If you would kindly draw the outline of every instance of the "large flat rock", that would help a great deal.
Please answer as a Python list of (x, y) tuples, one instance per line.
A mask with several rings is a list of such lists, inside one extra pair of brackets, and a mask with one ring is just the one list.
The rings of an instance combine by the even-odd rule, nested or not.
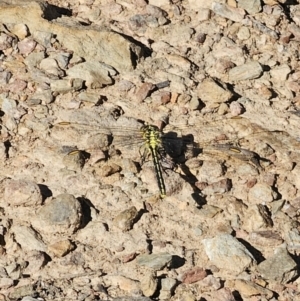
[(55, 20), (49, 21), (44, 17), (51, 11), (51, 6), (44, 2), (28, 1), (13, 1), (12, 4), (6, 4), (0, 3), (0, 22), (5, 24), (14, 23), (18, 24), (22, 23), (27, 25), (31, 33), (38, 32), (47, 32), (52, 33), (61, 44), (68, 49), (73, 51), (77, 55), (85, 58), (86, 61), (96, 61), (103, 62), (114, 67), (119, 71), (129, 71), (134, 69), (136, 62), (132, 61), (133, 57), (139, 58), (141, 55), (141, 48), (117, 33), (107, 29), (93, 28), (89, 26), (73, 25), (68, 25), (63, 18)]

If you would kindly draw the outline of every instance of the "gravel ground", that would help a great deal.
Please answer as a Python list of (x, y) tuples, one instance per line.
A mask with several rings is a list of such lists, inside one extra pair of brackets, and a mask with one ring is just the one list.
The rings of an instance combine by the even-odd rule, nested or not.
[[(125, 301), (176, 300), (180, 301), (283, 300), (300, 300), (299, 262), (300, 242), (299, 224), (300, 188), (299, 96), (300, 84), (299, 46), (300, 36), (300, 6), (297, 1), (273, 0), (206, 1), (200, 0), (137, 0), (81, 0), (76, 3), (56, 0), (47, 2), (19, 1), (0, 1), (0, 111), (1, 133), (0, 154), (2, 164), (0, 174), (0, 300), (36, 301), (40, 300)], [(135, 134), (144, 122), (164, 129), (165, 137), (182, 143), (192, 137), (197, 148), (174, 158), (176, 166), (163, 171), (167, 196), (161, 200), (151, 158), (141, 159), (142, 148), (135, 141)]]

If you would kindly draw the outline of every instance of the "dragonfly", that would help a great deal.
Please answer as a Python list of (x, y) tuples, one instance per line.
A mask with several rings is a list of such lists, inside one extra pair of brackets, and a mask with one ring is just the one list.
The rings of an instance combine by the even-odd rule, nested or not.
[[(101, 118), (97, 117), (97, 122), (92, 118), (81, 114), (73, 115), (69, 121), (64, 121), (56, 123), (52, 130), (53, 137), (63, 141), (69, 145), (73, 145), (74, 149), (67, 154), (70, 155), (74, 154), (82, 149), (93, 148), (100, 148), (108, 151), (113, 146), (120, 149), (129, 149), (129, 153), (139, 149), (142, 164), (148, 156), (152, 157), (157, 182), (161, 199), (167, 195), (167, 191), (163, 175), (168, 169), (172, 169), (178, 164), (182, 164), (187, 157), (186, 153), (191, 152), (190, 156), (196, 155), (202, 152), (205, 153), (217, 152), (221, 155), (249, 162), (260, 170), (260, 157), (256, 152), (240, 146), (241, 142), (255, 136), (259, 137), (265, 131), (259, 127), (249, 126), (249, 121), (242, 119), (220, 120), (200, 125), (167, 125), (162, 132), (157, 126), (143, 123), (134, 119), (119, 118), (117, 121), (113, 118)], [(226, 130), (229, 137), (223, 135), (222, 130)]]

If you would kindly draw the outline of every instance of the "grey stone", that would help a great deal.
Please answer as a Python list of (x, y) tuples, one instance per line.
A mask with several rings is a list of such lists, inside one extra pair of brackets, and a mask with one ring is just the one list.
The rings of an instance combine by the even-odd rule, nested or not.
[(0, 289), (8, 289), (8, 288), (13, 286), (15, 281), (12, 279), (8, 277), (0, 277)]
[(229, 72), (229, 80), (232, 81), (237, 81), (253, 79), (257, 78), (261, 76), (263, 72), (263, 70), (260, 64), (256, 61), (254, 61), (232, 68)]
[(238, 3), (238, 7), (245, 9), (249, 14), (255, 14), (260, 12), (262, 8), (261, 4), (261, 0), (239, 0)]
[(55, 92), (64, 93), (62, 94), (67, 93), (71, 91), (75, 91), (79, 90), (83, 87), (84, 81), (83, 79), (79, 78), (73, 78), (69, 79), (64, 79), (51, 81), (50, 85), (51, 89), (51, 91)]
[(219, 3), (217, 2), (213, 2), (211, 7), (212, 11), (221, 16), (235, 22), (241, 22), (243, 19), (245, 15), (245, 14), (244, 10), (232, 7), (226, 4)]
[(16, 241), (18, 242), (25, 251), (30, 251), (34, 250), (41, 251), (45, 252), (47, 248), (45, 244), (40, 236), (35, 230), (30, 227), (25, 226), (21, 226), (15, 225), (17, 226), (13, 226), (12, 230), (15, 236)]
[(23, 297), (27, 296), (34, 295), (36, 291), (34, 285), (29, 284), (27, 285), (16, 287), (8, 294), (9, 298), (14, 299), (21, 299)]
[(277, 249), (274, 255), (262, 262), (258, 266), (258, 270), (262, 277), (268, 280), (272, 280), (283, 284), (287, 283), (297, 276), (298, 274), (297, 268), (297, 264), (292, 258), (289, 254), (286, 249), (281, 247), (282, 248)]
[(39, 65), (40, 69), (49, 74), (61, 77), (62, 76), (64, 76), (64, 71), (60, 69), (56, 60), (52, 58), (49, 57), (42, 60)]
[(52, 56), (56, 61), (58, 65), (61, 69), (65, 69), (68, 66), (70, 58), (71, 58), (71, 54), (66, 52), (64, 53), (59, 53), (53, 56)]
[(242, 244), (235, 238), (228, 234), (223, 234), (210, 239), (206, 239), (202, 240), (206, 253), (210, 260), (212, 264), (215, 264), (218, 268), (223, 269), (232, 274), (237, 275), (253, 265), (255, 262), (255, 260), (251, 253), (247, 250), (245, 246)]
[(32, 95), (31, 99), (31, 103), (32, 105), (37, 104), (34, 100), (39, 100), (39, 101), (44, 103), (47, 104), (51, 103), (54, 99), (54, 97), (50, 89), (48, 90), (37, 91)]
[(6, 113), (5, 114), (9, 115), (13, 115), (15, 110), (16, 110), (17, 106), (17, 102), (13, 99), (8, 98), (4, 98), (2, 102), (2, 105), (1, 110)]
[(174, 291), (175, 287), (177, 283), (176, 279), (170, 278), (169, 277), (161, 279), (161, 288), (159, 296), (160, 300), (170, 300), (171, 297)]
[(51, 40), (53, 36), (53, 33), (49, 32), (42, 31), (38, 30), (36, 30), (32, 32), (32, 34), (33, 38), (40, 44), (47, 48), (51, 47)]
[(35, 52), (31, 53), (25, 58), (24, 63), (30, 68), (37, 67), (40, 62), (45, 58), (45, 53), (41, 51), (39, 52)]
[(100, 96), (98, 92), (88, 91), (83, 91), (78, 95), (78, 99), (81, 101), (89, 102), (91, 103), (98, 104), (98, 103), (101, 99), (101, 94)]
[(299, 230), (294, 228), (294, 229), (289, 230), (287, 234), (286, 235), (286, 241), (288, 245), (289, 250), (295, 250), (295, 252), (299, 252), (300, 250), (300, 237)]
[(159, 270), (163, 269), (166, 265), (170, 264), (172, 260), (172, 255), (171, 255), (168, 253), (159, 253), (157, 254), (149, 254), (139, 255), (137, 258), (137, 263), (141, 266), (145, 266), (151, 268), (155, 270)]
[(61, 194), (55, 198), (46, 202), (37, 213), (32, 222), (33, 226), (40, 231), (40, 233), (48, 235), (58, 234), (62, 234), (63, 236), (67, 236), (74, 233), (79, 227), (81, 222), (82, 212), (81, 204), (73, 195), (67, 194)]

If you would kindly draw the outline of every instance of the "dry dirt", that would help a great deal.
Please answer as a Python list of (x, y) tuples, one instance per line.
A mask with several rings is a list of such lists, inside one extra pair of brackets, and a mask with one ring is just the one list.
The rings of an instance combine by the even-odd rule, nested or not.
[[(157, 300), (188, 301), (239, 300), (300, 300), (299, 258), (300, 250), (300, 147), (299, 78), (300, 5), (298, 1), (272, 0), (207, 1), (199, 0), (130, 0), (38, 1), (12, 1), (0, 1), (0, 122), (1, 128), (0, 217), (0, 300), (83, 300), (127, 300), (144, 301)], [(167, 148), (175, 141), (184, 144), (187, 139), (194, 138), (182, 155), (182, 149), (166, 153), (176, 158), (163, 160), (163, 174), (167, 197), (161, 198), (151, 158), (141, 158), (144, 152), (136, 136), (144, 123), (156, 125), (163, 130)]]

